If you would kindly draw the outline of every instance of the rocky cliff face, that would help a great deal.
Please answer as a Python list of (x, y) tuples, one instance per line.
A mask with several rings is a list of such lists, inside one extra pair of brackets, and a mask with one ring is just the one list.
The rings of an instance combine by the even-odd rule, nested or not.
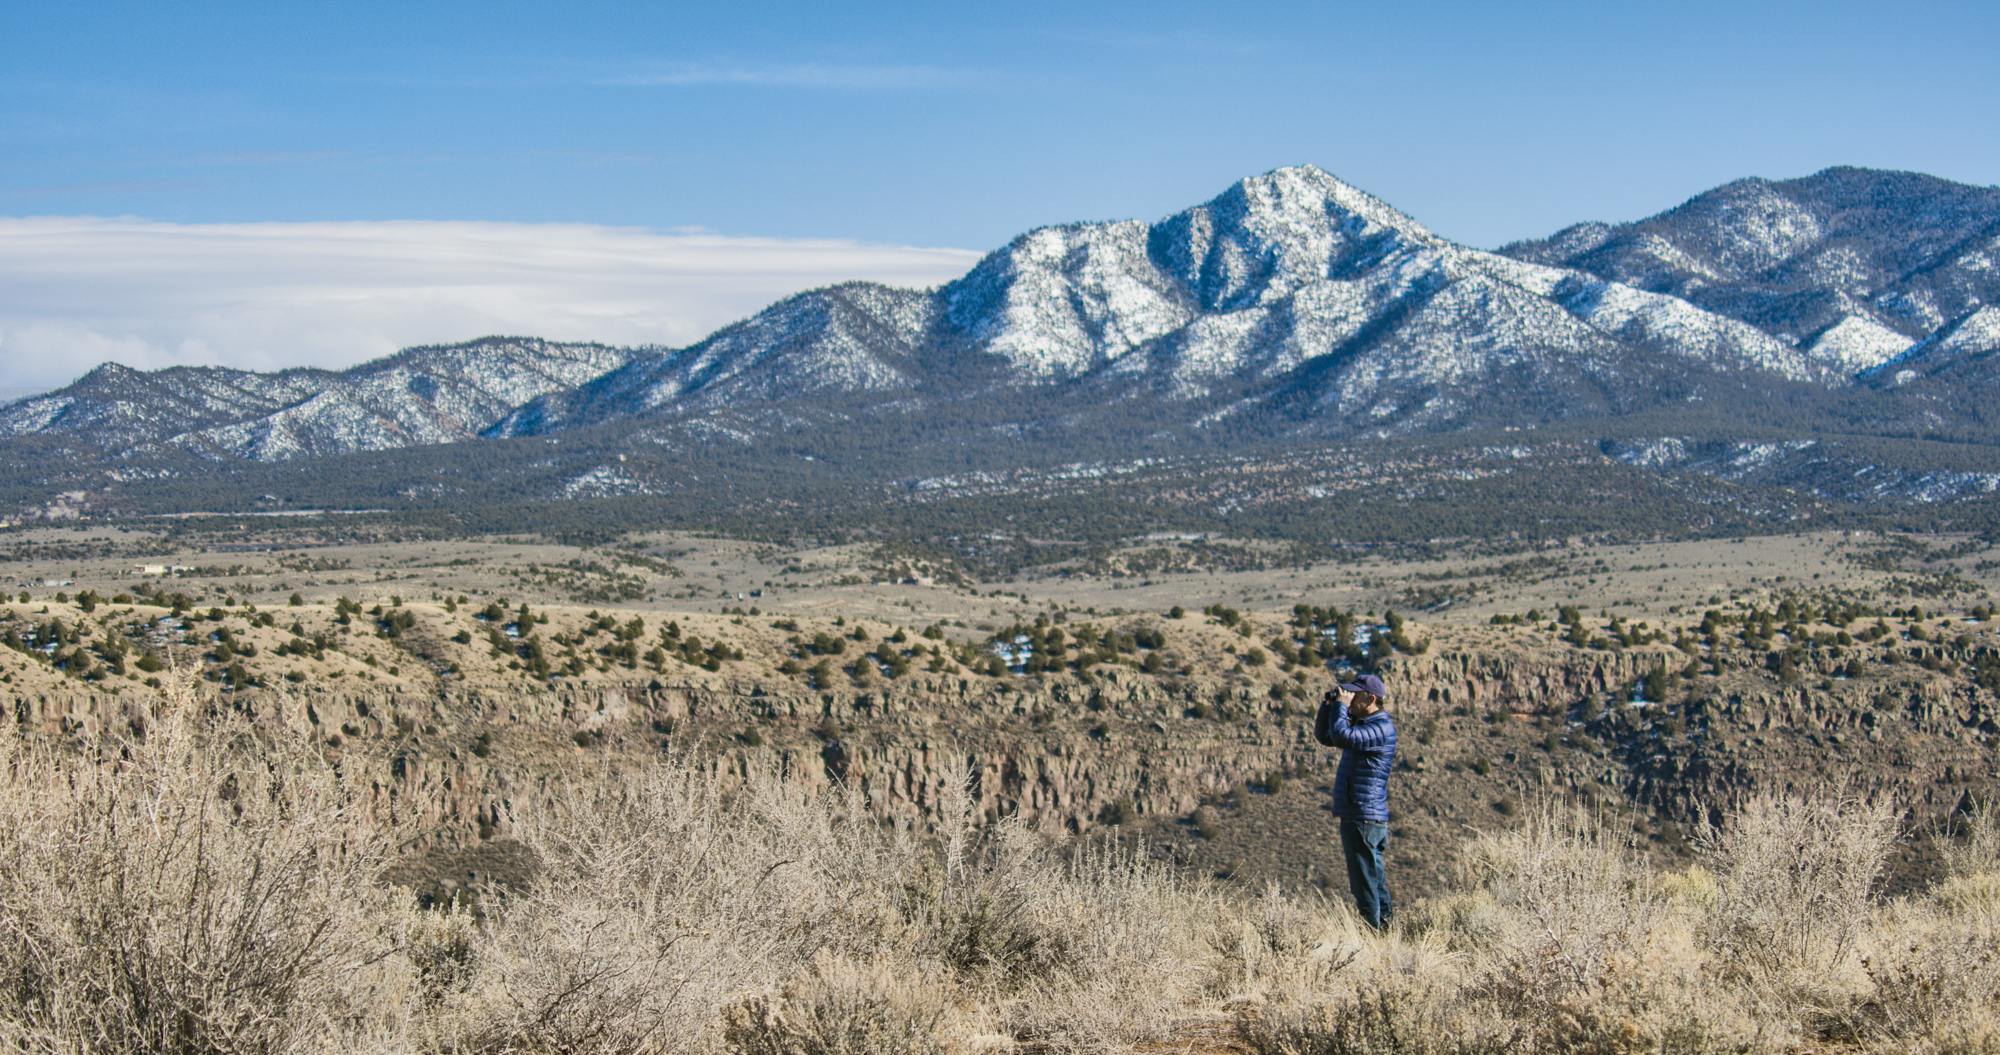
[[(732, 781), (783, 772), (826, 787), (852, 785), (883, 815), (921, 825), (949, 783), (968, 778), (979, 810), (1085, 831), (1116, 822), (1174, 826), (1203, 806), (1286, 776), (1307, 789), (1330, 779), (1335, 755), (1311, 741), (1309, 702), (1272, 694), (1284, 678), (1163, 678), (1115, 667), (1092, 679), (912, 675), (877, 689), (816, 691), (790, 678), (747, 671), (525, 694), (469, 690), (432, 696), (306, 692), (249, 696), (238, 702), (266, 719), (318, 730), (336, 756), (353, 760), (396, 808), (417, 811), (450, 842), (506, 836), (519, 814), (563, 783), (645, 765), (663, 752), (687, 752)], [(1537, 635), (1476, 631), (1439, 635), (1429, 652), (1383, 660), (1404, 738), (1395, 794), (1399, 830), (1411, 833), (1421, 865), (1472, 827), (1496, 822), (1545, 792), (1633, 811), (1667, 834), (1761, 792), (1888, 794), (1918, 823), (1933, 820), (1994, 785), (1993, 746), (2000, 738), (1994, 695), (1954, 665), (1952, 645), (1914, 646), (1889, 673), (1845, 680), (1831, 661), (1778, 674), (1735, 661), (1719, 676), (1692, 679), (1663, 701), (1634, 701), (1635, 688), (1654, 670), (1678, 670), (1689, 657), (1659, 644), (1605, 652), (1552, 645)], [(144, 717), (140, 701), (53, 694), (17, 698), (14, 717), (28, 727), (89, 736)]]

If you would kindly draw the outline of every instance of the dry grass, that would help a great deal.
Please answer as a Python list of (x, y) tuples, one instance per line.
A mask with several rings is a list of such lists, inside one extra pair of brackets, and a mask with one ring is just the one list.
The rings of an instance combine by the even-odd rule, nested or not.
[(1982, 876), (2000, 876), (2000, 802), (1990, 798), (1974, 804), (1936, 836), (1940, 859), (1948, 876), (1953, 879), (1970, 879)]
[(368, 1045), (389, 1041), (411, 972), (394, 939), (406, 899), (377, 881), (406, 834), (365, 806), (367, 794), (298, 739), (265, 736), (242, 721), (207, 722), (193, 715), (183, 683), (180, 701), (145, 722), (141, 739), (103, 745), (95, 757), (9, 735), (0, 740), (0, 987), (0, 1045), (30, 1052), (298, 1051), (329, 1035)]
[(1519, 827), (1466, 846), (1459, 894), (1410, 908), (1389, 934), (1368, 933), (1341, 901), (1275, 892), (1244, 902), (1102, 846), (1066, 853), (1056, 837), (1015, 824), (978, 828), (963, 794), (938, 804), (939, 830), (921, 835), (879, 822), (856, 795), (813, 796), (785, 781), (744, 781), (689, 758), (668, 758), (640, 773), (582, 773), (541, 802), (516, 804), (543, 867), (528, 889), (483, 892), (478, 909), (425, 909), (382, 877), (413, 833), (387, 813), (364, 758), (327, 758), (301, 740), (238, 716), (209, 714), (185, 689), (130, 737), (85, 745), (0, 737), (0, 1047), (27, 1052), (735, 1052), (744, 1055), (1119, 1051), (1209, 1033), (1226, 1015), (1241, 1047), (1257, 1053), (2000, 1051), (2000, 877), (1991, 811), (1967, 817), (1949, 878), (1923, 895), (1886, 903), (1871, 893), (1895, 826), (1884, 808), (1860, 801), (1752, 803), (1702, 838), (1702, 867), (1656, 876), (1618, 828), (1557, 803), (1526, 810)]
[(1748, 1052), (1816, 1050), (1939, 1052), (2000, 1052), (2000, 886), (1987, 871), (1953, 877), (1927, 895), (1886, 904), (1870, 896), (1896, 832), (1892, 814), (1883, 805), (1849, 800), (1766, 799), (1750, 803), (1701, 840), (1705, 864), (1656, 878), (1600, 819), (1547, 805), (1531, 813), (1517, 830), (1476, 840), (1463, 855), (1468, 891), (1434, 903), (1396, 935), (1357, 941), (1336, 958), (1319, 951), (1298, 958), (1290, 978), (1275, 971), (1262, 1008), (1241, 1018), (1238, 1032), (1259, 1053), (1412, 1052)]

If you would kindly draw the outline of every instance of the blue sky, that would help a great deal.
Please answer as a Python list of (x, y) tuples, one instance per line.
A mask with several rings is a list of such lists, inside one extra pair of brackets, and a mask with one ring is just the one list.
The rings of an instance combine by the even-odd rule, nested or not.
[(8, 59), (0, 76), (0, 213), (131, 214), (166, 220), (451, 219), (588, 222), (987, 248), (1038, 222), (1163, 214), (1211, 195), (1235, 178), (1286, 163), (1314, 161), (1465, 242), (1488, 246), (1584, 218), (1635, 218), (1738, 175), (1797, 176), (1837, 162), (1911, 168), (1981, 184), (2000, 180), (1999, 5), (1702, 5), (982, 4), (158, 4), (12, 3), (0, 19)]
[[(2000, 181), (2000, 64), (1993, 60), (2000, 4), (1756, 4), (935, 4), (19, 3), (0, 4), (0, 217), (134, 217), (174, 224), (422, 220), (587, 225), (928, 247), (990, 249), (1029, 226), (1078, 219), (1155, 218), (1209, 197), (1237, 178), (1287, 163), (1315, 162), (1467, 244), (1491, 246), (1584, 219), (1635, 219), (1740, 175), (1792, 176), (1840, 163), (1914, 169), (1982, 185)], [(174, 345), (169, 322), (128, 336), (155, 349)], [(229, 359), (196, 333), (187, 361)], [(0, 303), (0, 361), (10, 346)]]

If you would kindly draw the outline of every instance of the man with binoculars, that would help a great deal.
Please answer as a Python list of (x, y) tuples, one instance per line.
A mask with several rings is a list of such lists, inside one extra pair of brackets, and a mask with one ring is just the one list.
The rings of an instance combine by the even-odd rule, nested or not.
[(1352, 893), (1362, 917), (1377, 931), (1387, 927), (1394, 909), (1383, 866), (1388, 834), (1388, 781), (1396, 756), (1396, 723), (1386, 711), (1386, 687), (1380, 677), (1367, 673), (1326, 693), (1315, 716), (1314, 737), (1323, 745), (1342, 748), (1333, 791), (1333, 811), (1340, 820), (1341, 841)]

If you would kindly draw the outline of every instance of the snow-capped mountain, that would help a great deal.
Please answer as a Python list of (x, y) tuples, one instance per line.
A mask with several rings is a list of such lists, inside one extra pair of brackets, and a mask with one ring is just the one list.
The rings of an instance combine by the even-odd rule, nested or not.
[(470, 438), (515, 407), (549, 391), (566, 390), (630, 361), (638, 351), (593, 344), (565, 344), (526, 338), (489, 338), (462, 344), (413, 348), (342, 371), (292, 370), (269, 374), (214, 368), (175, 368), (143, 373), (114, 364), (103, 365), (64, 389), (0, 407), (0, 436), (51, 434), (82, 440), (109, 452), (182, 449), (206, 456), (266, 461), (451, 442)]
[(318, 370), (291, 370), (268, 374), (218, 368), (186, 367), (144, 372), (107, 362), (67, 387), (0, 407), (0, 437), (48, 434), (85, 440), (108, 451), (120, 451), (167, 439), (200, 424), (243, 421), (273, 413), (318, 391), (338, 375)]
[(1970, 186), (1915, 173), (1834, 167), (1808, 177), (1781, 181), (1745, 179), (1714, 189), (1656, 216), (1626, 224), (1579, 223), (1544, 240), (1509, 245), (1499, 252), (1525, 261), (1585, 271), (1608, 280), (1676, 297), (1710, 311), (1749, 323), (1826, 367), (1851, 374), (1877, 367), (1983, 306), (2000, 302), (2000, 188)]
[(888, 407), (911, 433), (976, 445), (999, 424), (1018, 433), (1055, 423), (1101, 436), (1136, 427), (1154, 436), (1346, 437), (1603, 418), (1663, 407), (1797, 403), (1796, 393), (1899, 391), (1891, 415), (1913, 400), (1939, 424), (1965, 404), (1925, 395), (1940, 377), (1993, 376), (1994, 297), (2000, 296), (2000, 191), (1907, 174), (1836, 168), (1798, 181), (1738, 181), (1637, 224), (1583, 224), (1493, 253), (1450, 243), (1404, 213), (1310, 165), (1245, 178), (1209, 201), (1160, 220), (1067, 224), (1028, 231), (936, 290), (904, 290), (857, 282), (800, 293), (685, 348), (626, 349), (506, 338), (411, 350), (345, 371), (130, 370), (106, 365), (65, 389), (0, 407), (0, 436), (67, 436), (113, 454), (160, 452), (269, 461), (595, 428), (612, 437), (723, 435), (742, 445), (781, 430), (824, 427)]
[(553, 391), (514, 409), (485, 430), (489, 436), (540, 434), (663, 409), (689, 412), (746, 402), (781, 402), (831, 392), (890, 392), (913, 385), (920, 367), (917, 344), (930, 329), (931, 298), (924, 293), (864, 283), (854, 283), (797, 294), (688, 348), (652, 352), (573, 389)]
[[(1722, 371), (1801, 381), (1831, 379), (1825, 366), (1755, 328), (1665, 295), (1452, 244), (1385, 203), (1309, 165), (1243, 180), (1213, 200), (1160, 221), (1075, 224), (1033, 230), (982, 260), (968, 275), (927, 294), (856, 284), (803, 293), (687, 349), (645, 357), (575, 392), (551, 394), (507, 417), (493, 434), (516, 435), (598, 424), (633, 415), (827, 394), (914, 398), (987, 386), (1019, 390), (1135, 392), (1176, 405), (1242, 395), (1231, 416), (1283, 404), (1290, 414), (1358, 426), (1411, 429), (1448, 425), (1503, 388), (1582, 396), (1578, 411), (1623, 409), (1676, 394), (1656, 387), (1664, 375)], [(1553, 400), (1534, 413), (1559, 412), (1564, 401)]]

